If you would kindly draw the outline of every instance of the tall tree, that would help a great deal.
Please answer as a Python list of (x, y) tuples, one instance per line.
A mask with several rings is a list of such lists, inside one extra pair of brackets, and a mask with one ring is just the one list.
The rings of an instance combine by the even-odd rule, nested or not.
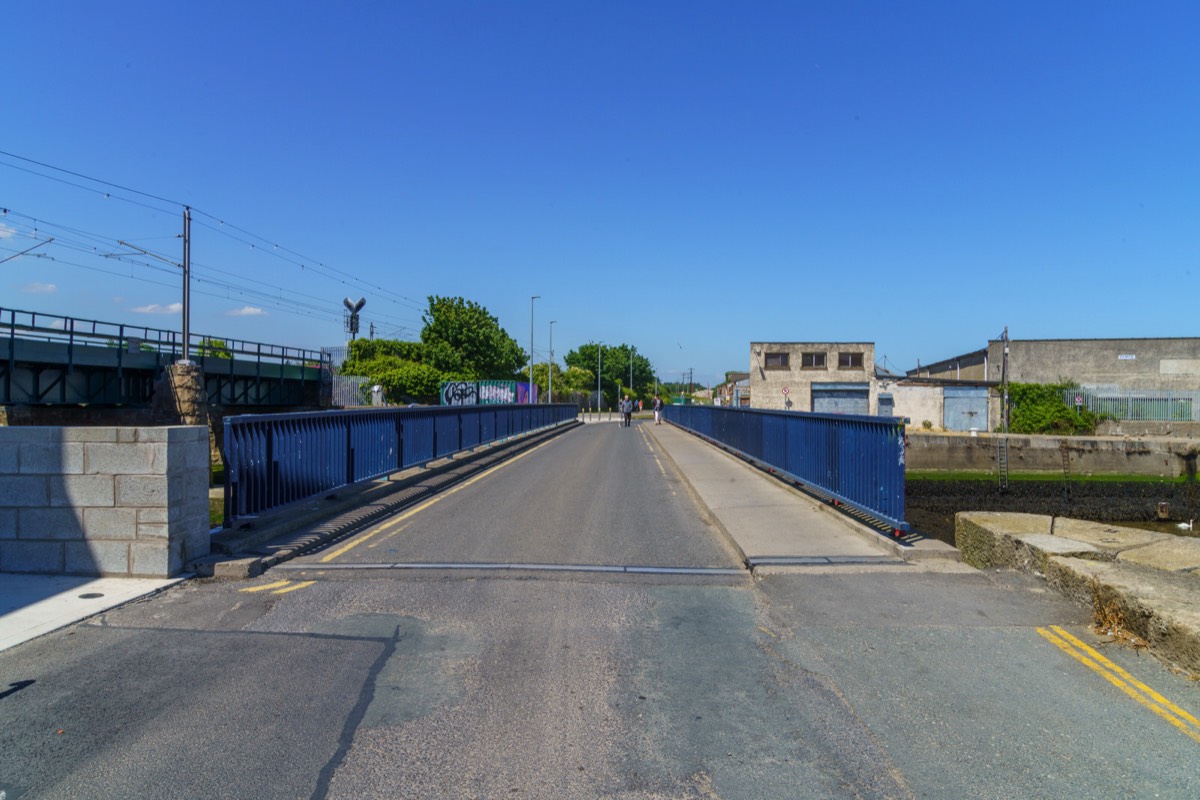
[(500, 326), (497, 318), (489, 313), (484, 307), (460, 297), (452, 298), (429, 296), (429, 309), (424, 313), (421, 340), (427, 347), (427, 363), (444, 372), (451, 372), (469, 380), (496, 379), (512, 379), (527, 361), (519, 344)]
[[(619, 393), (629, 392), (633, 398), (647, 400), (652, 397), (655, 380), (653, 368), (648, 359), (636, 352), (636, 348), (628, 344), (612, 345), (602, 345), (590, 342), (582, 345), (568, 353), (564, 359), (569, 367), (592, 371), (594, 380), (598, 351), (600, 351), (601, 386), (604, 397), (603, 404), (610, 405), (616, 402)], [(633, 384), (630, 388), (631, 364)], [(596, 388), (593, 381), (590, 392)]]

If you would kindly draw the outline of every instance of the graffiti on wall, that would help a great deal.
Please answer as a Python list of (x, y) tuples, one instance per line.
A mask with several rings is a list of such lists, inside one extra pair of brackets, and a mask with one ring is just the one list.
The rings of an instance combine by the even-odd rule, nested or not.
[(518, 402), (518, 383), (511, 381), (451, 381), (440, 384), (440, 405), (459, 406), (481, 404), (512, 404)]
[(517, 401), (514, 382), (500, 382), (491, 381), (479, 383), (479, 402), (485, 404), (511, 404)]
[(440, 389), (440, 405), (458, 406), (465, 405), (473, 405), (478, 403), (478, 387), (475, 382), (463, 381), (442, 382)]

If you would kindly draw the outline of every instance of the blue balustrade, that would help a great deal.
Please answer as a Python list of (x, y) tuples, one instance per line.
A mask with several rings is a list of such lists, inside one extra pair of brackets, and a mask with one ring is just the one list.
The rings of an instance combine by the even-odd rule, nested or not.
[(714, 406), (669, 405), (664, 410), (666, 419), (776, 472), (825, 497), (855, 509), (899, 532), (909, 531), (904, 510), (905, 469), (905, 422), (903, 418), (725, 408)]
[(377, 478), (521, 433), (555, 426), (576, 419), (577, 407), (569, 404), (527, 406), (507, 405), (365, 409), (338, 411), (232, 416), (224, 419), (225, 523), (353, 484)]

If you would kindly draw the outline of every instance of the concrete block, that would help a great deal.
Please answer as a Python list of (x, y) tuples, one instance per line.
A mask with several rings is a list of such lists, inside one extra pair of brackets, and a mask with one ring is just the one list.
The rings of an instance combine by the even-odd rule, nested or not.
[(84, 463), (84, 443), (53, 442), (51, 443), (24, 443), (18, 448), (19, 470), (21, 474), (34, 475), (38, 474), (57, 475), (82, 474)]
[(134, 444), (143, 443), (148, 444), (168, 442), (168, 427), (156, 427), (141, 426), (137, 427), (117, 428), (117, 442), (121, 444)]
[[(1141, 547), (1122, 551), (1117, 557), (1118, 562), (1136, 564), (1172, 572), (1185, 572), (1200, 568), (1200, 539), (1167, 535), (1168, 539)], [(1197, 579), (1197, 591), (1200, 591), (1200, 579)]]
[(0, 508), (0, 539), (13, 539), (17, 538), (18, 526), (18, 510), (9, 508)]
[(130, 540), (139, 535), (139, 527), (137, 521), (137, 508), (88, 508), (83, 510), (84, 534), (87, 539)]
[(165, 508), (157, 507), (137, 508), (137, 521), (139, 525), (146, 524), (166, 523), (170, 521), (170, 517), (173, 507)]
[(168, 493), (168, 482), (165, 475), (117, 475), (116, 480), (116, 505), (122, 507), (132, 506), (139, 507), (167, 507), (169, 498)]
[(170, 503), (174, 505), (179, 503), (192, 502), (202, 498), (207, 504), (208, 490), (208, 478), (207, 473), (196, 470), (190, 470), (185, 472), (175, 473), (168, 473), (170, 497)]
[(81, 540), (85, 537), (82, 516), (82, 509), (62, 508), (18, 508), (18, 540)]
[(89, 474), (134, 475), (165, 474), (167, 461), (165, 444), (106, 444), (96, 443), (87, 445), (85, 449), (85, 471)]
[(1049, 535), (1052, 521), (1050, 516), (993, 512), (961, 512), (955, 516), (955, 544), (962, 553), (963, 562), (980, 569), (998, 566), (1018, 566), (1014, 535), (1029, 534), (1040, 534)]
[(137, 523), (136, 528), (136, 537), (138, 540), (151, 539), (167, 539), (170, 535), (170, 526), (166, 523)]
[(0, 474), (16, 474), (18, 471), (18, 455), (19, 447), (0, 439)]
[(1089, 543), (1113, 557), (1121, 551), (1175, 538), (1172, 534), (1125, 527), (1111, 524), (1060, 518), (1055, 520), (1053, 531), (1054, 535)]
[(167, 439), (173, 446), (193, 443), (200, 444), (207, 448), (209, 436), (207, 426), (198, 425), (190, 426), (171, 426), (164, 429), (167, 433)]
[(99, 442), (116, 442), (118, 429), (114, 427), (92, 427), (67, 427), (56, 429), (59, 433), (58, 438), (65, 442), (94, 443)]
[(107, 475), (65, 475), (58, 478), (49, 478), (50, 506), (107, 507), (113, 506), (115, 501), (114, 477)]
[(65, 542), (65, 571), (70, 574), (89, 575), (130, 575), (130, 546), (128, 542), (114, 541), (88, 541), (86, 542)]
[(1147, 641), (1154, 650), (1169, 660), (1195, 674), (1200, 674), (1200, 593), (1196, 589), (1197, 582), (1194, 576), (1157, 570), (1137, 565), (1057, 557), (1049, 560), (1047, 577), (1050, 584), (1064, 593), (1091, 606), (1106, 620), (1118, 619), (1123, 627)]
[(246, 579), (256, 577), (262, 573), (263, 569), (262, 559), (258, 557), (250, 557), (246, 558), (236, 558), (216, 562), (213, 566), (213, 576), (218, 579)]
[(182, 545), (168, 546), (167, 541), (151, 542), (135, 542), (130, 545), (131, 557), (130, 575), (146, 577), (169, 577), (182, 571)]
[(44, 444), (61, 440), (60, 428), (41, 426), (23, 426), (11, 427), (5, 426), (0, 428), (0, 447), (5, 449), (29, 443), (39, 443)]
[(64, 567), (63, 552), (63, 542), (40, 542), (0, 541), (0, 572), (62, 573)]
[(49, 505), (49, 479), (44, 476), (0, 476), (0, 507), (43, 507)]
[(188, 533), (183, 540), (183, 557), (185, 562), (190, 562), (194, 560), (207, 557), (211, 551), (211, 537), (207, 530), (199, 530)]

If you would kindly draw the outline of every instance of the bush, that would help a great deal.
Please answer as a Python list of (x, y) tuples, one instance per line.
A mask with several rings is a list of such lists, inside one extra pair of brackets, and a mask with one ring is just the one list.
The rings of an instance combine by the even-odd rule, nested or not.
[(1093, 435), (1100, 418), (1086, 409), (1077, 410), (1063, 401), (1063, 393), (1067, 390), (1076, 389), (1077, 385), (1069, 381), (1056, 384), (1036, 384), (1014, 383), (1009, 385), (1011, 432), (1029, 434), (1072, 435)]

